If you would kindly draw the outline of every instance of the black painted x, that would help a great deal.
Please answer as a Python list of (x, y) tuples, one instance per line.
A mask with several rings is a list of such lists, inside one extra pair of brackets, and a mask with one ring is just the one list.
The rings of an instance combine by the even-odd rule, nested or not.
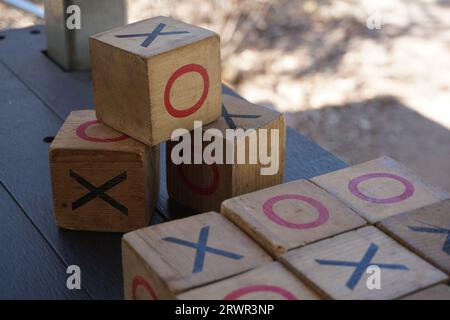
[(261, 115), (257, 115), (239, 114), (232, 114), (228, 113), (227, 109), (226, 109), (225, 105), (222, 104), (222, 116), (227, 124), (229, 128), (233, 129), (237, 129), (237, 127), (234, 121), (233, 122), (233, 118), (241, 118), (252, 119), (256, 119), (261, 117)]
[(123, 214), (128, 215), (128, 209), (124, 206), (105, 193), (107, 191), (127, 179), (127, 174), (128, 173), (124, 172), (117, 176), (111, 179), (105, 183), (98, 187), (93, 186), (92, 184), (74, 172), (75, 171), (70, 170), (70, 177), (76, 181), (90, 191), (90, 192), (85, 195), (72, 203), (72, 211), (82, 206), (88, 202), (98, 197), (108, 203), (115, 208), (122, 212)]
[(166, 26), (166, 24), (162, 23), (161, 23), (150, 33), (138, 34), (116, 35), (115, 36), (115, 37), (120, 38), (129, 38), (142, 37), (146, 37), (146, 38), (141, 45), (143, 47), (148, 48), (150, 45), (158, 36), (169, 35), (183, 34), (190, 33), (187, 31), (178, 31), (162, 32), (162, 31)]

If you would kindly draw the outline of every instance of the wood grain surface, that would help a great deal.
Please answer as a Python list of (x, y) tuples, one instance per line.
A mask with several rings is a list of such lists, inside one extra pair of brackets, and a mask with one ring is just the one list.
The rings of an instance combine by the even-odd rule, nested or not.
[[(212, 122), (219, 118), (221, 107), (221, 75), (220, 40), (218, 35), (211, 31), (166, 17), (155, 17), (101, 33), (91, 37), (90, 41), (92, 74), (94, 91), (95, 105), (98, 116), (104, 123), (148, 145), (153, 146), (170, 139), (173, 131), (179, 128), (190, 130), (194, 129), (194, 121), (201, 121), (205, 124)], [(172, 32), (184, 32), (179, 35)]]
[(404, 245), (448, 274), (450, 274), (450, 199), (406, 213), (383, 220), (378, 224), (380, 228)]
[[(158, 299), (167, 299), (174, 298), (176, 294), (255, 268), (271, 261), (270, 256), (246, 235), (219, 213), (209, 212), (127, 233), (122, 240), (125, 248), (123, 262), (125, 296), (128, 300), (134, 296), (136, 276), (146, 279)], [(128, 259), (130, 249), (140, 258), (138, 259)]]
[[(337, 299), (386, 300), (399, 298), (403, 296), (428, 287), (432, 285), (448, 281), (448, 276), (400, 245), (395, 241), (373, 226), (369, 226), (324, 240), (315, 243), (305, 247), (288, 252), (282, 258), (282, 262), (305, 281), (330, 298)], [(379, 266), (380, 276), (380, 288), (369, 289), (368, 283), (370, 274), (366, 269), (372, 265)]]
[(340, 199), (351, 208), (360, 214), (371, 223), (377, 222), (383, 219), (396, 214), (405, 212), (447, 199), (450, 195), (445, 191), (428, 183), (405, 166), (388, 157), (383, 157), (341, 170), (317, 177), (312, 179), (313, 182)]
[(367, 223), (361, 217), (332, 196), (307, 180), (298, 180), (223, 201), (221, 212), (248, 234), (274, 256), (280, 256), (289, 250), (363, 226)]
[(177, 296), (178, 299), (185, 300), (203, 300), (206, 298), (214, 300), (317, 300), (321, 298), (318, 295), (278, 262), (273, 262), (268, 264), (244, 273), (219, 282), (186, 292)]
[[(203, 142), (202, 148), (198, 150), (190, 146), (189, 142), (194, 143), (196, 135), (193, 131), (182, 137), (187, 140), (192, 152), (191, 163), (175, 165), (167, 156), (167, 187), (170, 198), (192, 209), (200, 211), (220, 210), (221, 203), (226, 199), (239, 195), (269, 187), (281, 183), (283, 179), (285, 164), (285, 125), (283, 115), (267, 108), (250, 103), (240, 98), (226, 94), (223, 97), (222, 115), (218, 120), (204, 127), (201, 133), (210, 132), (212, 142)], [(219, 163), (207, 164), (203, 161), (198, 164), (194, 163), (195, 157), (194, 153), (202, 156), (208, 147), (217, 141), (221, 143)], [(269, 155), (272, 159), (270, 164), (260, 162), (261, 156), (251, 164), (248, 157), (251, 142), (255, 147), (255, 153), (258, 154), (258, 144), (265, 142), (267, 152), (262, 152), (264, 156)], [(183, 143), (183, 141), (168, 141), (167, 146), (167, 153), (171, 155), (177, 144)], [(243, 137), (227, 136), (227, 131), (241, 128)], [(245, 147), (243, 154), (245, 163), (238, 163), (239, 152), (238, 147), (239, 143)], [(273, 174), (263, 174), (263, 169), (273, 165)], [(233, 163), (227, 163), (228, 156), (233, 151)], [(275, 137), (273, 147), (271, 137), (272, 131)]]

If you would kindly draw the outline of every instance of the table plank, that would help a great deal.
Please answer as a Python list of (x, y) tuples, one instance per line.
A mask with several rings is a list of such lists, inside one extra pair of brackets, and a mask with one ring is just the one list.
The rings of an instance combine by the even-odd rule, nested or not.
[[(83, 281), (84, 287), (93, 298), (120, 298), (122, 294), (121, 284), (120, 243), (121, 234), (109, 234), (78, 232), (59, 230), (55, 224), (52, 209), (52, 199), (48, 156), (49, 146), (42, 141), (43, 137), (55, 135), (62, 122), (51, 112), (10, 72), (0, 62), (0, 106), (2, 114), (0, 118), (0, 135), (2, 139), (2, 144), (0, 156), (0, 180), (17, 201), (67, 266), (73, 264), (79, 265), (83, 274)], [(34, 247), (33, 241), (29, 243)]]
[(93, 107), (93, 93), (90, 78), (90, 74), (86, 72), (65, 72), (43, 53), (46, 49), (46, 40), (44, 26), (36, 26), (28, 28), (8, 30), (0, 32), (5, 38), (0, 41), (0, 58), (11, 72), (15, 74), (49, 109), (53, 111), (60, 120), (64, 120), (72, 110), (79, 110)]
[(56, 254), (7, 191), (4, 187), (0, 184), (0, 213), (1, 217), (0, 232), (0, 278), (0, 299), (85, 299), (89, 297), (84, 290), (69, 290), (66, 286), (67, 275), (65, 271), (67, 267)]

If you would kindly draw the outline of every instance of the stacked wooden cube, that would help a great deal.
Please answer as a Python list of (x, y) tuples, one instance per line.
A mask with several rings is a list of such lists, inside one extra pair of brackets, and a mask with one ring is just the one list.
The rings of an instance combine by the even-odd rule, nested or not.
[[(122, 248), (125, 299), (394, 299), (408, 297), (449, 296), (448, 278), (450, 273), (450, 195), (426, 183), (394, 160), (385, 157), (311, 179), (282, 183), (284, 164), (285, 128), (283, 115), (231, 95), (223, 94), (221, 89), (219, 37), (213, 32), (164, 17), (156, 17), (91, 37), (91, 57), (96, 111), (76, 111), (69, 116), (52, 145), (50, 155), (56, 221), (60, 227), (78, 230), (130, 232), (123, 236)], [(276, 147), (280, 161), (278, 173), (271, 175), (260, 175), (261, 164), (174, 164), (170, 156), (177, 143), (169, 141), (175, 129), (193, 130), (196, 119), (219, 133), (231, 128), (279, 130), (279, 142)], [(204, 213), (162, 224), (148, 227), (159, 190), (159, 143), (167, 142), (167, 184), (169, 196), (185, 206)], [(367, 284), (372, 268), (381, 275), (381, 288), (372, 288)]]
[[(204, 130), (212, 128), (223, 131), (226, 127), (247, 129), (276, 128), (282, 132), (280, 151), (284, 162), (284, 119), (280, 113), (251, 104), (242, 99), (222, 94), (220, 50), (219, 36), (214, 32), (165, 17), (156, 17), (93, 36), (90, 41), (92, 76), (94, 89), (95, 111), (76, 111), (69, 115), (51, 147), (50, 155), (54, 200), (54, 208), (57, 224), (63, 228), (78, 230), (126, 232), (147, 226), (154, 210), (159, 188), (159, 144), (168, 141), (168, 155), (175, 143), (168, 140), (176, 129), (194, 130), (194, 121), (200, 121), (205, 125)], [(192, 209), (201, 211), (220, 210), (221, 201), (231, 197), (281, 183), (284, 167), (282, 162), (278, 174), (270, 176), (255, 175), (261, 164), (247, 165), (218, 164), (174, 165), (169, 156), (167, 162), (168, 190), (171, 198)]]

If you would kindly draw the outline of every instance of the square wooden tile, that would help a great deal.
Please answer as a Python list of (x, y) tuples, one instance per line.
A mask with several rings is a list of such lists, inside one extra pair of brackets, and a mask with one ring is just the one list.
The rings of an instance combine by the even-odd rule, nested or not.
[(320, 176), (312, 179), (313, 182), (337, 197), (360, 214), (369, 221), (373, 223), (393, 215), (405, 212), (447, 199), (450, 197), (448, 193), (427, 183), (401, 164), (388, 157), (384, 157)]
[(305, 180), (298, 180), (223, 201), (221, 213), (231, 220), (274, 256), (279, 256), (287, 251), (321, 239), (363, 226), (367, 222), (340, 201), (312, 183)]
[(441, 284), (423, 290), (407, 296), (402, 299), (403, 300), (450, 300), (450, 286), (447, 284)]
[[(374, 227), (369, 226), (324, 240), (287, 253), (282, 258), (282, 262), (305, 281), (327, 296), (334, 299), (395, 299), (416, 291), (449, 280), (446, 275), (402, 246), (379, 230)], [(369, 289), (370, 285), (377, 283), (373, 280), (378, 274), (380, 278), (380, 289), (373, 288)], [(379, 273), (370, 269), (374, 266), (378, 267)]]
[(269, 255), (240, 230), (218, 213), (210, 212), (142, 229), (126, 234), (123, 238), (122, 247), (125, 299), (173, 299), (177, 294), (251, 269), (272, 261)]
[(313, 290), (308, 287), (278, 262), (274, 262), (263, 266), (225, 280), (220, 281), (206, 286), (189, 291), (178, 296), (178, 299), (187, 300), (315, 300), (320, 298)]
[(380, 222), (379, 227), (384, 231), (407, 247), (450, 275), (450, 199), (422, 208), (386, 219)]

